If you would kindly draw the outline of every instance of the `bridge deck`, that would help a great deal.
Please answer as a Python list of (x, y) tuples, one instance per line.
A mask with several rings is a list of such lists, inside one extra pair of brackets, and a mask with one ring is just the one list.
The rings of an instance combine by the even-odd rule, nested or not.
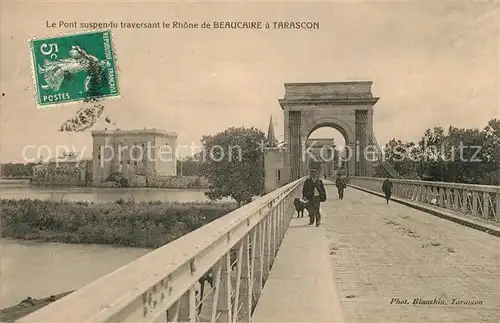
[[(325, 310), (312, 310), (311, 306), (317, 298), (317, 307), (327, 307), (326, 295), (330, 295), (332, 309), (335, 309), (335, 295), (331, 295), (334, 289), (338, 291), (346, 322), (489, 322), (496, 323), (500, 321), (500, 238), (396, 203), (386, 204), (384, 199), (350, 188), (346, 190), (344, 200), (337, 200), (335, 187), (327, 185), (329, 199), (322, 205), (323, 225), (319, 228), (305, 226), (308, 219), (294, 219), (276, 259), (271, 275), (253, 317), (254, 321), (276, 322), (281, 321), (325, 321), (332, 313)], [(429, 305), (413, 303), (416, 298), (432, 301), (442, 300), (443, 304)], [(483, 302), (476, 305), (452, 304), (452, 299)], [(331, 278), (327, 277), (330, 270), (336, 286), (330, 286)], [(407, 300), (408, 304), (398, 304), (392, 299)], [(320, 293), (319, 284), (326, 286), (327, 290)], [(329, 264), (325, 260), (325, 254), (330, 259)], [(325, 243), (329, 243), (329, 251), (325, 247)]]
[(322, 229), (308, 226), (308, 217), (293, 219), (277, 255), (269, 277), (264, 287), (262, 295), (252, 316), (252, 322), (344, 322), (343, 313), (338, 295), (340, 295), (336, 288), (328, 254), (328, 241)]

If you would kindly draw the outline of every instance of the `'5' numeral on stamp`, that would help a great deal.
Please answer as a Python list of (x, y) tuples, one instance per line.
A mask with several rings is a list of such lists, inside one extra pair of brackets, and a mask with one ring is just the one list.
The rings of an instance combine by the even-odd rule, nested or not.
[[(52, 59), (56, 59), (58, 57), (56, 53), (58, 53), (59, 49), (57, 44), (53, 43), (52, 42), (49, 46), (47, 43), (43, 43), (40, 47), (40, 50), (42, 54), (46, 56), (50, 55), (51, 60)], [(55, 53), (52, 52), (55, 51)]]

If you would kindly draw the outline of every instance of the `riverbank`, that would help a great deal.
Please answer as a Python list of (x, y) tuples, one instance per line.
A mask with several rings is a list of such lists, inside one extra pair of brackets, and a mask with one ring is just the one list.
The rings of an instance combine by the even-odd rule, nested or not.
[(28, 185), (30, 184), (30, 180), (28, 179), (12, 179), (0, 178), (0, 184), (7, 185), (20, 185), (20, 184), (24, 185)]
[(63, 293), (59, 294), (50, 296), (45, 298), (39, 299), (28, 297), (22, 301), (17, 305), (11, 307), (5, 308), (0, 310), (0, 322), (13, 322), (33, 312), (38, 310), (47, 305), (73, 292), (73, 291)]
[(154, 178), (149, 178), (145, 176), (137, 175), (129, 175), (124, 186), (119, 180), (112, 180), (96, 183), (91, 180), (91, 174), (86, 176), (80, 175), (73, 171), (68, 174), (52, 174), (50, 169), (50, 176), (42, 173), (32, 177), (28, 182), (32, 187), (75, 187), (88, 188), (92, 187), (97, 188), (157, 188), (180, 189), (208, 189), (209, 185), (207, 178), (196, 176), (161, 176)]
[(157, 248), (182, 236), (236, 209), (236, 203), (218, 203), (202, 202), (184, 203), (153, 201), (147, 202), (138, 202), (120, 199), (114, 202), (100, 203), (79, 202), (27, 199), (16, 200), (10, 199), (0, 199), (0, 207), (1, 233), (3, 237), (37, 241), (90, 244), (106, 244), (120, 246), (150, 248)]

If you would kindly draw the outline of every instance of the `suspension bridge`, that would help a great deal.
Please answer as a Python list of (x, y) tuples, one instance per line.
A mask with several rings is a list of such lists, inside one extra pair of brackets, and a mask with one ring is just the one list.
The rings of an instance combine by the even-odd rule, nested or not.
[(308, 226), (308, 218), (297, 218), (293, 203), (294, 198), (301, 196), (307, 169), (301, 160), (300, 145), (318, 126), (329, 125), (341, 130), (349, 146), (355, 141), (376, 146), (378, 155), (383, 154), (372, 130), (372, 108), (377, 99), (368, 92), (369, 82), (345, 82), (341, 83), (303, 83), (285, 84), (285, 98), (280, 101), (285, 115), (285, 141), (291, 144), (283, 154), (283, 175), (279, 178), (277, 186), (264, 196), (168, 244), (19, 320), (18, 322), (452, 322), (499, 322), (500, 315), (500, 187), (424, 181), (402, 178), (391, 164), (379, 158), (381, 164), (393, 178), (393, 196), (389, 205), (381, 196), (382, 179), (370, 176), (370, 165), (361, 161), (349, 163), (349, 184), (343, 200), (339, 200), (332, 182), (325, 180), (327, 199), (321, 206), (323, 222), (320, 227)]

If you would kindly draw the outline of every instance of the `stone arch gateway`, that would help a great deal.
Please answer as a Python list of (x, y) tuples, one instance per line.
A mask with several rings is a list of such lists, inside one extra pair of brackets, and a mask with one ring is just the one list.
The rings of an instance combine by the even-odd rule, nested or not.
[(373, 172), (372, 164), (365, 158), (366, 148), (370, 142), (373, 131), (373, 107), (378, 101), (379, 97), (374, 97), (371, 91), (373, 81), (359, 81), (357, 82), (332, 82), (310, 83), (285, 83), (285, 94), (283, 99), (278, 99), (284, 114), (284, 139), (287, 148), (284, 153), (283, 175), (288, 177), (284, 182), (290, 182), (307, 174), (308, 166), (305, 160), (305, 143), (311, 133), (321, 127), (332, 127), (339, 131), (344, 137), (347, 149), (350, 153), (346, 162), (347, 166), (347, 171), (350, 176), (371, 176)]

